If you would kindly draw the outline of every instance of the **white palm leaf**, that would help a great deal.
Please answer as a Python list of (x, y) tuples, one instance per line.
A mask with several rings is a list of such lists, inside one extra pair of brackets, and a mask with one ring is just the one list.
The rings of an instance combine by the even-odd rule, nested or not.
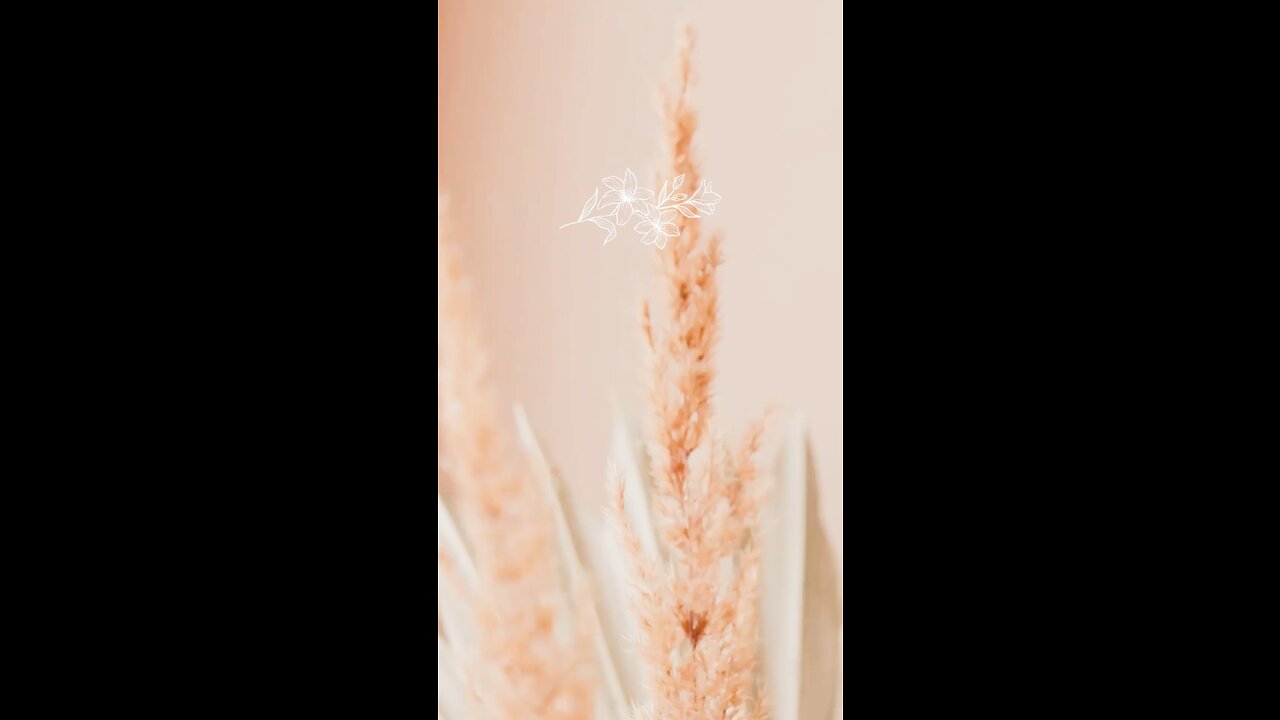
[(466, 681), (462, 669), (464, 659), (468, 659), (475, 646), (474, 625), (466, 596), (476, 591), (478, 579), (475, 566), (444, 499), (438, 495), (438, 543), (440, 555), (438, 565), (438, 714), (447, 720), (463, 720), (466, 716)]
[[(567, 597), (585, 597), (586, 601), (580, 609), (593, 615), (592, 624), (596, 630), (592, 639), (598, 668), (596, 675), (601, 682), (596, 705), (607, 709), (607, 714), (601, 713), (601, 717), (623, 720), (628, 704), (616, 668), (615, 654), (618, 648), (609, 645), (610, 627), (602, 618), (600, 584), (590, 576), (587, 566), (598, 568), (609, 563), (592, 554), (590, 544), (586, 542), (589, 531), (577, 505), (560, 479), (551, 471), (522, 406), (516, 404), (515, 411), (518, 441), (554, 510), (559, 566), (565, 576)], [(609, 615), (610, 625), (615, 618)], [(585, 592), (574, 592), (581, 587)]]
[(837, 691), (840, 685), (838, 636), (842, 626), (842, 605), (832, 548), (819, 520), (816, 478), (803, 420), (797, 417), (790, 423), (779, 454), (772, 496), (763, 508), (764, 526), (762, 581), (762, 603), (763, 662), (775, 720), (826, 719), (834, 717)]

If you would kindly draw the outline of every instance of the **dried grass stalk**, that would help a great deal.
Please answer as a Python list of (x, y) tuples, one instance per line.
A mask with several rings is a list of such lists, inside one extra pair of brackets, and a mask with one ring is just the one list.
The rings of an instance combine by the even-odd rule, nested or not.
[(469, 284), (456, 248), (441, 224), (438, 242), (440, 441), (442, 496), (446, 490), (458, 505), (461, 524), (473, 553), (479, 578), (473, 606), (479, 638), (475, 656), (465, 665), (471, 705), (468, 717), (502, 720), (552, 719), (585, 720), (593, 715), (592, 653), (583, 613), (570, 613), (560, 592), (559, 573), (552, 546), (554, 530), (552, 511), (526, 466), (511, 461), (511, 443), (500, 430), (485, 354), (472, 314)]
[[(757, 688), (760, 556), (756, 543), (762, 487), (754, 463), (764, 425), (754, 426), (734, 456), (708, 437), (712, 419), (711, 386), (714, 376), (713, 351), (719, 332), (716, 268), (722, 261), (720, 236), (704, 239), (697, 223), (678, 217), (679, 236), (658, 254), (667, 291), (664, 333), (654, 327), (647, 304), (643, 309), (641, 328), (651, 355), (650, 402), (652, 413), (649, 452), (657, 526), (668, 552), (664, 561), (645, 555), (624, 511), (625, 491), (618, 477), (612, 512), (632, 567), (640, 635), (637, 640), (646, 669), (646, 682), (652, 704), (638, 709), (637, 717), (667, 720), (701, 718), (742, 720), (767, 717), (767, 704)], [(678, 57), (676, 86), (663, 101), (667, 177), (683, 175), (692, 187), (699, 183), (699, 172), (690, 152), (697, 119), (690, 105), (692, 30), (685, 27)]]

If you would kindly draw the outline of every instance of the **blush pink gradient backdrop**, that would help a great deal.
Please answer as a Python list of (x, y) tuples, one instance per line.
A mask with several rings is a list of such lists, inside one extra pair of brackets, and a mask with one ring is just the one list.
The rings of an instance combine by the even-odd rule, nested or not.
[(637, 303), (657, 286), (653, 253), (628, 226), (607, 246), (601, 247), (602, 231), (588, 224), (556, 229), (574, 219), (602, 177), (632, 169), (643, 183), (651, 183), (660, 161), (661, 126), (656, 103), (657, 87), (671, 76), (679, 20), (689, 18), (698, 34), (693, 62), (699, 83), (693, 98), (701, 121), (694, 152), (723, 200), (715, 217), (697, 221), (724, 231), (727, 262), (721, 268), (722, 327), (715, 401), (721, 428), (734, 437), (770, 403), (803, 413), (808, 422), (822, 497), (823, 519), (843, 568), (843, 134), (842, 10), (840, 2), (614, 2), (610, 0), (442, 0), (440, 7), (439, 184), (450, 200), (450, 222), (477, 285), (477, 299), (500, 400), (522, 402), (553, 461), (590, 507), (602, 504), (614, 396), (635, 421), (644, 417)]

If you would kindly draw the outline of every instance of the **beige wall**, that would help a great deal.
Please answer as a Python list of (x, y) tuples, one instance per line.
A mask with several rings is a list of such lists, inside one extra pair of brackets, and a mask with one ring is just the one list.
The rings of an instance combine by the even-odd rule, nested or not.
[[(637, 302), (655, 282), (652, 254), (628, 228), (605, 248), (595, 226), (556, 227), (574, 218), (601, 178), (631, 168), (646, 183), (658, 167), (660, 130), (655, 101), (656, 83), (669, 77), (682, 2), (442, 0), (440, 8), (440, 186), (450, 197), (451, 219), (477, 284), (485, 334), (501, 399), (522, 401), (555, 463), (593, 505), (601, 501), (613, 393), (634, 416), (641, 412)], [(699, 33), (694, 63), (701, 82), (693, 100), (701, 115), (696, 155), (724, 201), (708, 226), (725, 231), (727, 262), (721, 269), (723, 330), (716, 395), (718, 417), (733, 436), (771, 402), (800, 411), (808, 418), (823, 498), (824, 519), (843, 565), (843, 182), (842, 11), (839, 1), (741, 2), (721, 0), (695, 3), (687, 15)]]

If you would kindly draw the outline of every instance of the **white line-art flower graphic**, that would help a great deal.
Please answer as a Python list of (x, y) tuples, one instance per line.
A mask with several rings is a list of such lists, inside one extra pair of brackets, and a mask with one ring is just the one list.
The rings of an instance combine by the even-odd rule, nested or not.
[[(678, 192), (686, 177), (682, 174), (669, 183), (664, 182), (654, 202), (655, 195), (650, 189), (638, 187), (635, 175), (628, 168), (622, 178), (611, 176), (602, 180), (608, 190), (601, 199), (599, 186), (582, 208), (579, 219), (559, 227), (591, 222), (607, 232), (604, 245), (616, 237), (617, 228), (626, 225), (633, 215), (639, 217), (633, 229), (642, 236), (641, 243), (664, 249), (669, 238), (678, 236), (679, 230), (675, 222), (678, 213), (687, 218), (697, 218), (714, 214), (721, 197), (712, 190), (710, 181), (702, 181), (691, 194)], [(600, 214), (592, 215), (597, 209)]]
[(663, 212), (656, 222), (648, 217), (638, 222), (635, 228), (636, 232), (645, 233), (641, 243), (647, 245), (654, 244), (658, 245), (660, 249), (665, 248), (666, 238), (678, 236), (678, 230), (674, 224), (676, 213), (675, 209)]
[(646, 210), (646, 200), (652, 199), (654, 195), (652, 191), (646, 188), (637, 188), (637, 181), (635, 176), (628, 168), (625, 173), (625, 179), (621, 179), (616, 176), (605, 178), (602, 182), (611, 190), (602, 197), (604, 204), (599, 207), (604, 212), (616, 212), (617, 225), (625, 225), (633, 212), (644, 214)]

